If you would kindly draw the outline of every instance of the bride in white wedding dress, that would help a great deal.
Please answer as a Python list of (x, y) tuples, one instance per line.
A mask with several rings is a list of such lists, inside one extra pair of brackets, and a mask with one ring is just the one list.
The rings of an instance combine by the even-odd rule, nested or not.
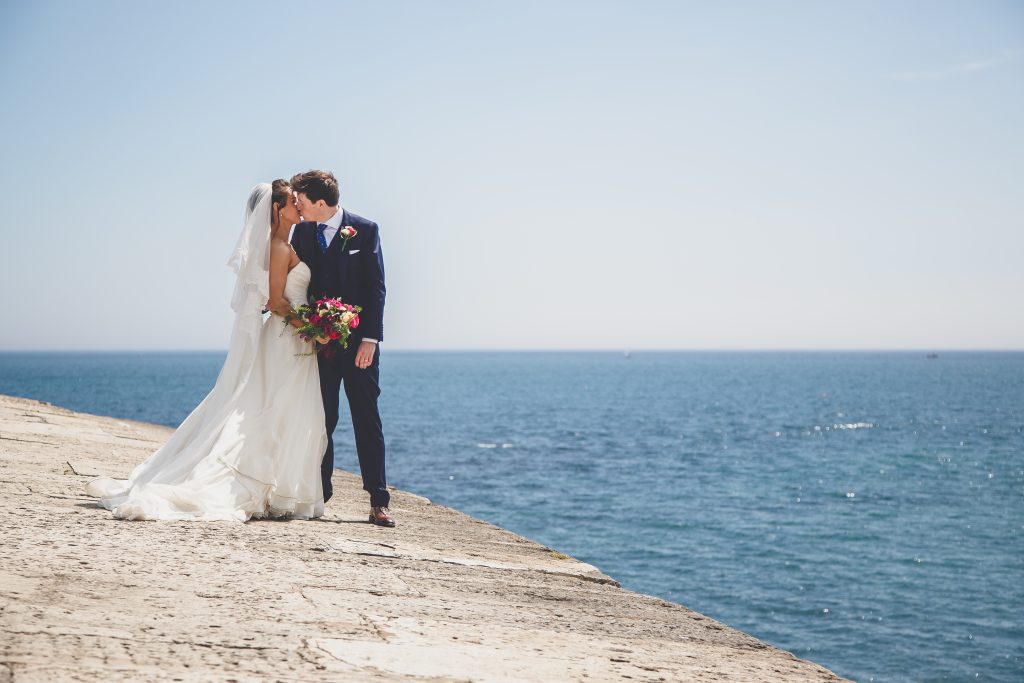
[(285, 299), (294, 307), (306, 302), (310, 271), (288, 244), (289, 228), (300, 221), (288, 183), (280, 180), (255, 186), (248, 201), (244, 228), (228, 264), (238, 276), (231, 304), (236, 316), (227, 358), (214, 387), (161, 448), (135, 468), (127, 480), (94, 479), (85, 488), (118, 518), (154, 520), (247, 520), (252, 518), (288, 516), (305, 519), (324, 515), (320, 465), (327, 443), (316, 356), (310, 346), (273, 314), (263, 321), (264, 304)]

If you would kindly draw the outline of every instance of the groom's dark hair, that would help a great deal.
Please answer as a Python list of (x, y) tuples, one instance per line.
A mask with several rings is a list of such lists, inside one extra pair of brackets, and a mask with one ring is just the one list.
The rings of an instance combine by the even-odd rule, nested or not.
[(338, 183), (334, 175), (328, 171), (316, 170), (311, 170), (291, 177), (290, 185), (295, 192), (305, 194), (308, 199), (314, 203), (322, 199), (329, 206), (337, 206), (339, 201), (339, 188)]

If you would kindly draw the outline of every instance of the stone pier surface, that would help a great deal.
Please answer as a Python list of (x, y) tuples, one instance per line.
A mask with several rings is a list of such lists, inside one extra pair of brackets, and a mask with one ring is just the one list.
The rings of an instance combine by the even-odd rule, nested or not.
[(123, 478), (171, 434), (165, 427), (77, 413), (33, 400), (0, 397), (0, 682), (80, 681), (839, 681), (833, 673), (678, 605), (626, 590), (593, 567), (499, 528), (411, 494), (395, 490), (392, 504), (400, 526), (389, 530), (366, 523), (367, 499), (356, 476), (338, 471), (326, 519), (314, 521), (257, 521), (249, 523), (135, 522), (117, 520), (83, 493), (86, 480), (98, 475)]

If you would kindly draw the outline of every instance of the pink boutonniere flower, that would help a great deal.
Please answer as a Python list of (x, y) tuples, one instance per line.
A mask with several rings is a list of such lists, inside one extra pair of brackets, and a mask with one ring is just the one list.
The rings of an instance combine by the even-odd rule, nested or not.
[(343, 239), (343, 250), (350, 239), (354, 237), (358, 234), (357, 230), (350, 226), (345, 226), (339, 230), (339, 234)]

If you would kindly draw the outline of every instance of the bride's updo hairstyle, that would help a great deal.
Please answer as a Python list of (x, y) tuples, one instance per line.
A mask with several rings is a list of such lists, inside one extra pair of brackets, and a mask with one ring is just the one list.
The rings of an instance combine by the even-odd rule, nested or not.
[(292, 176), (290, 183), (295, 192), (305, 194), (309, 201), (315, 204), (318, 200), (323, 200), (327, 206), (334, 207), (338, 205), (340, 195), (338, 183), (334, 175), (330, 171), (314, 170)]
[(273, 209), (272, 221), (276, 222), (278, 214), (291, 198), (292, 189), (288, 182), (282, 179), (277, 179), (272, 182), (272, 198), (271, 196), (272, 206), (276, 203), (276, 208)]
[(289, 201), (291, 194), (291, 187), (287, 181), (282, 179), (277, 179), (272, 182), (272, 203), (276, 203), (279, 209), (285, 205)]

